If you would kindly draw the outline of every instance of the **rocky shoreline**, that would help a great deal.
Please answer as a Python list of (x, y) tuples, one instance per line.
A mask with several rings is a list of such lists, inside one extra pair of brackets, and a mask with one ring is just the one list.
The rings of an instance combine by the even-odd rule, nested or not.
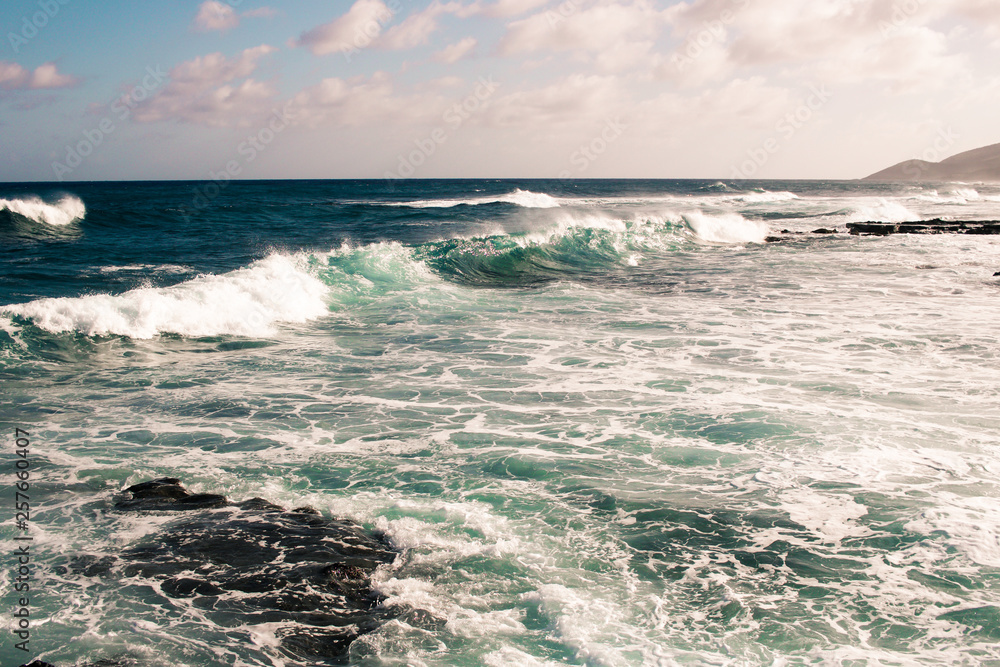
[[(886, 236), (896, 234), (960, 234), (983, 235), (1000, 235), (1000, 221), (948, 221), (940, 219), (925, 220), (927, 221), (894, 223), (873, 221), (867, 222), (846, 223), (847, 233), (856, 236)], [(765, 238), (766, 242), (771, 243), (783, 241), (789, 236), (804, 236), (808, 232), (797, 232), (785, 229), (779, 233), (783, 236), (770, 235)], [(836, 230), (825, 228), (818, 228), (808, 233), (820, 235), (831, 235), (841, 233)]]
[(926, 220), (928, 221), (894, 223), (874, 222), (847, 223), (847, 227), (850, 234), (855, 235), (875, 235), (882, 236), (894, 234), (941, 234), (945, 233), (987, 235), (1000, 234), (1000, 221), (947, 221), (939, 219)]
[[(392, 565), (399, 553), (383, 538), (350, 521), (324, 518), (313, 508), (304, 507), (288, 510), (257, 497), (235, 504), (222, 495), (190, 493), (176, 478), (163, 478), (127, 487), (114, 507), (121, 512), (175, 512), (179, 518), (163, 530), (116, 555), (85, 555), (74, 557), (61, 574), (149, 580), (151, 589), (173, 600), (183, 599), (224, 628), (236, 625), (277, 624), (276, 634), (284, 658), (319, 665), (341, 664), (350, 645), (356, 638), (400, 614), (398, 609), (386, 608), (371, 581), (376, 568)], [(88, 663), (88, 667), (105, 667), (137, 664), (127, 656)], [(21, 667), (54, 667), (38, 660)]]

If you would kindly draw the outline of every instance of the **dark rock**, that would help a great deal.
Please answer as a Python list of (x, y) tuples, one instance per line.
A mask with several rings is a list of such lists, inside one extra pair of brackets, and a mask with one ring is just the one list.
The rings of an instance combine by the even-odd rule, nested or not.
[(882, 236), (894, 234), (929, 234), (952, 233), (984, 235), (1000, 234), (1000, 221), (966, 221), (962, 222), (933, 219), (928, 221), (896, 223), (874, 222), (847, 223), (850, 235), (873, 235)]
[(157, 511), (168, 510), (203, 509), (226, 506), (228, 502), (224, 496), (212, 494), (192, 494), (182, 487), (178, 478), (163, 478), (134, 485), (124, 491), (132, 497), (119, 501), (116, 505), (116, 509)]
[(997, 277), (1000, 276), (1000, 272), (997, 272), (993, 274), (993, 277)]
[(813, 234), (837, 234), (837, 231), (825, 228), (820, 228), (812, 231)]
[(175, 478), (164, 478), (128, 487), (115, 507), (122, 511), (178, 512), (178, 519), (156, 534), (123, 551), (118, 557), (76, 557), (65, 569), (91, 576), (117, 576), (150, 580), (168, 598), (185, 600), (223, 628), (262, 623), (281, 623), (281, 649), (288, 657), (311, 662), (343, 660), (352, 641), (399, 614), (401, 610), (383, 607), (370, 579), (376, 568), (392, 563), (398, 554), (384, 540), (350, 521), (325, 518), (313, 508), (302, 507), (289, 511), (258, 497), (234, 504), (221, 495), (191, 494)]
[(55, 667), (49, 663), (39, 660), (33, 660), (32, 662), (19, 666), (22, 667)]
[(765, 242), (768, 243), (772, 243), (779, 242), (783, 240), (781, 237), (772, 236), (768, 236), (766, 237), (765, 238)]

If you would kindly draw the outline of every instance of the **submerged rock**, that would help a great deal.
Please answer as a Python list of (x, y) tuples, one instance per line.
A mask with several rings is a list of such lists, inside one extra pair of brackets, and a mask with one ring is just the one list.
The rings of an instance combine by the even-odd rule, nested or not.
[(176, 478), (164, 478), (128, 487), (115, 508), (126, 512), (177, 512), (179, 520), (115, 557), (84, 557), (76, 559), (70, 569), (80, 574), (137, 577), (150, 580), (153, 589), (174, 600), (184, 600), (223, 628), (274, 622), (283, 654), (315, 664), (335, 664), (345, 658), (351, 642), (363, 633), (370, 632), (400, 611), (384, 608), (370, 580), (377, 567), (392, 563), (398, 554), (383, 540), (350, 521), (325, 518), (309, 507), (286, 510), (259, 497), (233, 504), (222, 495), (189, 493)]

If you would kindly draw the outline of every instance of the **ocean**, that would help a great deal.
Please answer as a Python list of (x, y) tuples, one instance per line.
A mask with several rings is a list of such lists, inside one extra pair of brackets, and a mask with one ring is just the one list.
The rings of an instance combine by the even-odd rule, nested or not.
[[(353, 520), (387, 543), (397, 555), (371, 577), (381, 607), (397, 614), (355, 639), (342, 662), (357, 665), (1000, 665), (1000, 276), (1000, 237), (957, 234), (850, 236), (850, 221), (1000, 220), (1000, 185), (801, 181), (415, 180), (375, 181), (140, 182), (0, 185), (0, 421), (4, 422), (3, 618), (0, 663), (14, 666), (38, 656), (59, 667), (111, 659), (119, 664), (182, 667), (315, 665), (280, 642), (294, 621), (211, 614), (197, 595), (169, 595), (153, 576), (75, 567), (155, 542), (176, 518), (171, 512), (124, 513), (114, 508), (122, 488), (155, 478), (176, 477), (191, 491), (316, 509), (324, 518)], [(18, 649), (17, 552), (17, 537), (31, 537), (30, 655)], [(17, 460), (29, 461), (31, 518), (20, 526), (14, 520)]]

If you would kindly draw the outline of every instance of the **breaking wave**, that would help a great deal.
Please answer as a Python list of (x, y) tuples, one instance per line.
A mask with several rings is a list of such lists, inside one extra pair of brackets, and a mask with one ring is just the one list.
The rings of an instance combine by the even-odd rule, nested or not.
[(145, 339), (165, 332), (194, 337), (219, 335), (264, 336), (271, 334), (275, 324), (283, 322), (303, 322), (320, 316), (327, 311), (325, 299), (326, 287), (303, 269), (302, 263), (295, 258), (281, 255), (272, 255), (245, 268), (221, 275), (206, 275), (165, 288), (140, 288), (117, 295), (97, 294), (71, 298), (45, 298), (22, 304), (3, 307), (0, 312), (30, 320), (36, 326), (53, 333), (76, 332), (91, 336), (117, 335)]
[(543, 193), (537, 193), (516, 188), (513, 192), (501, 195), (467, 199), (456, 199), (422, 200), (407, 202), (390, 203), (386, 205), (416, 208), (449, 208), (461, 205), (473, 206), (487, 204), (506, 203), (528, 208), (555, 208), (560, 207), (559, 201), (550, 195)]
[(684, 220), (691, 231), (699, 238), (705, 241), (720, 243), (763, 243), (769, 231), (767, 224), (762, 222), (748, 220), (735, 213), (716, 215), (707, 215), (698, 211), (683, 214)]
[(862, 205), (839, 212), (846, 215), (846, 222), (889, 222), (893, 223), (906, 222), (915, 222), (921, 220), (920, 216), (911, 211), (901, 204), (893, 201), (883, 199), (879, 202), (869, 205)]
[(601, 214), (566, 214), (544, 230), (470, 238), (454, 238), (408, 246), (393, 241), (356, 246), (346, 244), (327, 253), (273, 254), (244, 268), (220, 275), (202, 275), (166, 288), (145, 287), (118, 294), (95, 294), (78, 297), (48, 298), (0, 308), (0, 314), (29, 321), (35, 326), (52, 333), (76, 332), (88, 336), (118, 335), (143, 340), (162, 334), (202, 337), (224, 335), (258, 337), (272, 336), (277, 325), (304, 322), (335, 312), (349, 313), (352, 308), (395, 291), (411, 289), (420, 284), (443, 281), (480, 287), (528, 286), (564, 279), (594, 278), (638, 264), (646, 254), (668, 253), (694, 240), (722, 243), (762, 242), (768, 227), (733, 214), (714, 216), (696, 212), (682, 215), (642, 215), (627, 220)]
[(65, 226), (77, 220), (84, 219), (86, 212), (85, 204), (77, 197), (72, 195), (65, 195), (54, 203), (48, 203), (36, 196), (10, 199), (0, 199), (0, 211), (8, 211), (13, 214), (34, 222), (54, 226)]

